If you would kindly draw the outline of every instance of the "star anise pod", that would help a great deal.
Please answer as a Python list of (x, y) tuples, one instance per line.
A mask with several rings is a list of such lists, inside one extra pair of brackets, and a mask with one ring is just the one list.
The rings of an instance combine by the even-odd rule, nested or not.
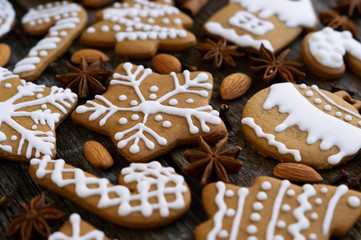
[(34, 230), (41, 235), (45, 237), (49, 236), (51, 232), (49, 227), (48, 222), (58, 220), (64, 216), (64, 213), (58, 210), (50, 207), (53, 204), (46, 204), (44, 192), (31, 200), (29, 207), (25, 203), (20, 203), (20, 205), (24, 211), (24, 213), (12, 216), (13, 220), (10, 224), (5, 234), (7, 236), (13, 236), (20, 231), (21, 237), (22, 240), (26, 240), (31, 239)]
[(324, 11), (319, 13), (319, 17), (322, 24), (326, 26), (328, 26), (338, 31), (350, 31), (355, 39), (360, 40), (357, 27), (352, 20), (351, 20), (346, 16), (340, 16), (337, 12), (333, 11)]
[(274, 81), (274, 80), (284, 82), (290, 82), (295, 83), (295, 81), (298, 81), (305, 77), (305, 73), (301, 72), (298, 68), (302, 67), (303, 65), (299, 63), (292, 61), (284, 61), (290, 50), (288, 49), (284, 51), (276, 58), (273, 52), (264, 47), (262, 43), (259, 53), (259, 57), (249, 57), (252, 61), (253, 66), (251, 66), (251, 70), (256, 73), (257, 72), (264, 72), (263, 80), (267, 83)]
[(207, 38), (207, 42), (197, 44), (197, 48), (202, 52), (204, 53), (203, 57), (201, 58), (204, 60), (212, 60), (213, 58), (214, 64), (218, 69), (222, 64), (223, 62), (232, 67), (233, 67), (237, 66), (233, 59), (235, 57), (240, 57), (246, 54), (237, 51), (238, 46), (234, 45), (227, 45), (227, 41), (224, 39), (219, 40), (217, 43)]
[(239, 171), (243, 167), (243, 163), (238, 159), (242, 150), (242, 147), (237, 146), (227, 149), (227, 142), (228, 138), (227, 136), (218, 142), (213, 153), (210, 146), (204, 141), (202, 137), (199, 138), (199, 146), (202, 151), (197, 151), (187, 150), (183, 155), (190, 164), (182, 169), (185, 174), (196, 177), (201, 175), (201, 184), (204, 185), (208, 183), (214, 179), (220, 180), (224, 182), (230, 182), (228, 177), (228, 173), (235, 173)]
[(103, 62), (101, 58), (94, 62), (89, 65), (84, 57), (82, 57), (81, 60), (80, 68), (75, 67), (67, 63), (67, 69), (68, 73), (61, 75), (56, 75), (56, 77), (61, 83), (64, 87), (69, 88), (75, 91), (77, 90), (80, 98), (84, 98), (88, 96), (90, 91), (96, 93), (100, 93), (106, 90), (105, 86), (103, 85), (108, 79), (111, 75), (113, 71), (103, 69)]
[(338, 0), (335, 6), (333, 7), (338, 11), (343, 13), (347, 13), (347, 15), (351, 17), (357, 15), (361, 15), (361, 0)]

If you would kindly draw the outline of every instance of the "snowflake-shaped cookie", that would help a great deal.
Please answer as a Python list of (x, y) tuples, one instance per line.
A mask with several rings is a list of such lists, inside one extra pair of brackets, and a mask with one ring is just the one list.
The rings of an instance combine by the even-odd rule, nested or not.
[(191, 18), (185, 14), (179, 11), (176, 7), (144, 0), (129, 0), (124, 3), (116, 3), (111, 7), (105, 9), (97, 13), (98, 22), (87, 29), (82, 35), (82, 41), (89, 46), (98, 47), (106, 47), (115, 46), (115, 50), (117, 54), (134, 58), (146, 58), (155, 55), (158, 49), (165, 50), (180, 51), (185, 50), (195, 45), (196, 41), (195, 36), (184, 28), (188, 28), (192, 27), (193, 22)]
[(48, 155), (53, 156), (55, 152), (55, 129), (60, 122), (67, 116), (76, 105), (77, 99), (77, 95), (73, 93), (68, 89), (64, 89), (56, 87), (46, 88), (45, 86), (33, 84), (20, 79), (18, 75), (15, 75), (5, 68), (0, 68), (0, 158), (18, 161), (27, 161), (33, 157), (39, 157), (42, 155)]
[(218, 115), (217, 111), (213, 110), (209, 103), (212, 91), (212, 76), (205, 72), (195, 72), (191, 73), (187, 70), (180, 74), (161, 75), (153, 73), (151, 69), (146, 69), (142, 66), (137, 66), (130, 63), (120, 64), (116, 70), (107, 92), (103, 95), (97, 95), (94, 100), (88, 101), (85, 105), (79, 106), (71, 116), (74, 121), (97, 132), (110, 136), (121, 154), (128, 160), (132, 162), (145, 162), (165, 153), (178, 145), (188, 145), (196, 143), (199, 136), (203, 136), (208, 141), (214, 141), (226, 135), (226, 129)]

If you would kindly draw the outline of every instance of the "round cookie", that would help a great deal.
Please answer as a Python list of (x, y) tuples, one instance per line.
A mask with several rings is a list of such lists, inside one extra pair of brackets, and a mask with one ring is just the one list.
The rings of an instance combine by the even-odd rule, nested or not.
[(295, 85), (291, 83), (280, 83), (274, 85), (255, 94), (248, 102), (243, 111), (242, 127), (247, 140), (251, 143), (259, 154), (265, 157), (270, 157), (278, 160), (282, 162), (299, 162), (320, 169), (330, 168), (346, 162), (355, 156), (361, 150), (361, 117), (353, 106), (341, 98), (329, 92), (323, 90), (319, 90), (317, 86), (308, 87), (304, 84), (300, 85)]
[(341, 78), (344, 74), (346, 68), (345, 63), (355, 75), (361, 78), (361, 73), (359, 70), (361, 67), (361, 43), (352, 37), (352, 33), (348, 31), (344, 31), (342, 32), (334, 30), (330, 27), (326, 27), (318, 32), (309, 33), (304, 39), (302, 43), (301, 54), (304, 62), (310, 71), (311, 72), (318, 77), (325, 80), (333, 80)]
[(14, 10), (12, 5), (9, 1), (5, 0), (0, 0), (0, 40), (2, 40), (10, 30), (14, 27), (15, 23), (15, 19), (16, 15), (15, 10)]

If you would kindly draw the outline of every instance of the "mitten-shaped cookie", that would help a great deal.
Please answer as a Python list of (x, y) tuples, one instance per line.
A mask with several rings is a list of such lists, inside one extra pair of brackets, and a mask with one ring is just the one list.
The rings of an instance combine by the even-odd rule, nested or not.
[(351, 190), (345, 185), (336, 186), (306, 184), (301, 187), (292, 184), (287, 180), (283, 181), (269, 177), (258, 177), (251, 188), (247, 188), (221, 182), (209, 184), (203, 189), (202, 196), (204, 207), (210, 219), (196, 228), (195, 235), (196, 240), (246, 239), (250, 240), (261, 239), (279, 240), (296, 239), (326, 240), (333, 236), (344, 236), (356, 222), (361, 215), (361, 208), (360, 203), (361, 193)]
[(166, 225), (182, 216), (189, 208), (191, 199), (190, 195), (190, 191), (183, 177), (175, 172), (173, 168), (162, 167), (159, 162), (152, 162), (145, 164), (132, 164), (128, 167), (122, 169), (121, 175), (119, 181), (121, 185), (112, 185), (106, 178), (98, 178), (78, 168), (65, 164), (64, 160), (51, 160), (49, 156), (45, 156), (41, 159), (32, 159), (30, 163), (31, 164), (29, 169), (31, 177), (37, 182), (48, 189), (74, 202), (83, 208), (114, 224), (131, 228), (146, 229)]
[(344, 31), (342, 32), (334, 30), (330, 27), (326, 27), (318, 32), (310, 33), (303, 40), (301, 53), (304, 62), (310, 71), (315, 75), (325, 80), (333, 80), (341, 78), (344, 74), (346, 68), (345, 65), (356, 75), (361, 78), (361, 43), (353, 38), (351, 31)]
[(21, 78), (30, 81), (34, 81), (42, 74), (46, 67), (64, 53), (84, 28), (87, 21), (87, 13), (81, 5), (64, 1), (65, 2), (50, 2), (44, 5), (40, 5), (33, 9), (30, 9), (26, 15), (21, 19), (26, 32), (33, 35), (42, 35), (46, 34), (47, 35), (32, 48), (30, 50), (27, 56), (16, 64), (14, 69), (14, 73), (19, 74)]
[(46, 155), (55, 156), (55, 129), (67, 116), (75, 108), (77, 101), (77, 95), (69, 89), (63, 89), (55, 86), (48, 88), (42, 85), (38, 85), (21, 80), (18, 75), (15, 75), (5, 68), (0, 68), (0, 159), (7, 159), (17, 161), (29, 161), (31, 158)]
[(247, 140), (251, 143), (258, 153), (266, 157), (270, 157), (278, 160), (282, 162), (299, 162), (319, 169), (330, 168), (346, 162), (355, 156), (361, 150), (361, 117), (356, 109), (350, 104), (336, 95), (320, 89), (316, 86), (309, 87), (304, 84), (299, 85), (295, 85), (291, 83), (274, 84), (274, 85), (255, 94), (248, 102), (243, 111), (242, 127)]
[(110, 136), (119, 151), (129, 162), (145, 162), (164, 154), (179, 145), (187, 145), (196, 144), (200, 135), (208, 142), (215, 141), (225, 136), (226, 129), (217, 112), (208, 104), (211, 98), (213, 80), (211, 74), (204, 72), (190, 72), (186, 70), (181, 74), (174, 73), (161, 75), (154, 73), (150, 69), (128, 63), (118, 65), (108, 90), (102, 95), (97, 95), (94, 100), (89, 101), (85, 104), (78, 107), (72, 114), (73, 121), (99, 133)]
[(290, 0), (231, 0), (229, 5), (227, 5), (210, 18), (204, 25), (204, 30), (206, 34), (219, 38), (223, 38), (238, 45), (243, 48), (247, 48), (252, 51), (259, 51), (262, 44), (269, 50), (277, 52), (295, 40), (300, 35), (304, 28), (315, 28), (317, 24), (317, 19), (312, 4), (311, 0), (300, 0), (296, 1)]
[(184, 28), (190, 28), (193, 23), (192, 19), (185, 14), (181, 12), (175, 7), (164, 4), (156, 3), (144, 0), (132, 0), (121, 4), (117, 3), (113, 6), (105, 9), (97, 13), (97, 23), (87, 29), (82, 35), (82, 41), (89, 46), (98, 47), (115, 47), (115, 52), (119, 55), (126, 56), (132, 58), (146, 58), (155, 55), (158, 49), (168, 51), (183, 51), (195, 45), (196, 41), (195, 36)]

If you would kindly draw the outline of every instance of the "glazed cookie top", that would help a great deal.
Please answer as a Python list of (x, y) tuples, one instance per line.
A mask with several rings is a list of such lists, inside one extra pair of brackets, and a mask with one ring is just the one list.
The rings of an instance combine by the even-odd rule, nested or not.
[(151, 69), (129, 63), (120, 65), (116, 70), (107, 92), (103, 95), (97, 95), (94, 100), (88, 101), (85, 105), (79, 106), (72, 115), (74, 121), (101, 133), (111, 136), (117, 146), (120, 153), (130, 161), (147, 161), (163, 153), (167, 149), (173, 148), (175, 144), (185, 140), (185, 144), (195, 143), (198, 139), (198, 134), (204, 135), (206, 139), (210, 136), (224, 135), (225, 129), (218, 112), (214, 110), (209, 104), (213, 87), (211, 74), (204, 72), (190, 72), (186, 70), (181, 75), (173, 72), (169, 75), (161, 75), (153, 73)]
[[(203, 190), (202, 197), (205, 209), (211, 219), (196, 228), (196, 240), (205, 239), (209, 240), (216, 239), (245, 239), (249, 240), (264, 239), (277, 240), (296, 239), (327, 240), (333, 235), (342, 236), (349, 230), (361, 215), (361, 208), (360, 203), (361, 193), (351, 190), (345, 185), (336, 186), (304, 184), (302, 187), (292, 184), (287, 180), (282, 181), (271, 177), (258, 177), (251, 188), (247, 188), (221, 182), (209, 184)], [(347, 216), (343, 219), (342, 215)]]
[(42, 155), (48, 155), (53, 156), (55, 152), (55, 128), (70, 112), (75, 107), (77, 100), (77, 95), (73, 93), (70, 89), (63, 89), (55, 86), (48, 88), (42, 85), (38, 85), (21, 80), (18, 75), (15, 75), (5, 68), (0, 68), (0, 110), (1, 114), (0, 119), (0, 157), (20, 161), (28, 160), (33, 157), (39, 157)]
[[(339, 164), (349, 159), (356, 154), (361, 148), (360, 136), (361, 117), (356, 110), (349, 104), (337, 96), (326, 91), (321, 90), (315, 85), (308, 87), (304, 84), (298, 85), (294, 85), (290, 83), (273, 84), (269, 89), (261, 91), (251, 98), (245, 107), (243, 114), (242, 124), (247, 127), (246, 135), (249, 140), (253, 142), (262, 139), (267, 140), (267, 145), (275, 147), (268, 150), (255, 147), (261, 154), (285, 161), (301, 162), (317, 168), (328, 168)], [(262, 116), (255, 114), (258, 110), (264, 113)]]
[[(263, 0), (232, 0), (230, 5), (226, 6), (209, 19), (204, 26), (205, 31), (209, 34), (215, 36), (222, 37), (242, 47), (259, 50), (262, 43), (268, 49), (272, 51), (278, 51), (294, 40), (301, 32), (303, 28), (312, 28), (316, 27), (317, 19), (310, 0), (302, 0), (298, 1), (286, 0), (277, 0), (273, 1)], [(284, 36), (284, 39), (279, 39), (280, 35)]]
[(0, 40), (6, 34), (10, 31), (14, 23), (16, 14), (10, 2), (6, 0), (0, 0)]
[(81, 5), (65, 1), (63, 2), (50, 2), (43, 5), (39, 5), (35, 8), (30, 9), (22, 18), (22, 23), (26, 32), (33, 35), (41, 35), (49, 33), (32, 48), (30, 50), (27, 56), (15, 64), (14, 73), (19, 74), (24, 80), (33, 81), (38, 77), (52, 61), (56, 60), (59, 56), (65, 52), (67, 48), (80, 33), (87, 21), (87, 13)]
[(193, 46), (195, 43), (195, 36), (183, 28), (190, 28), (193, 24), (192, 19), (180, 11), (176, 7), (144, 0), (133, 0), (122, 3), (114, 3), (114, 5), (103, 10), (97, 13), (97, 19), (99, 22), (88, 28), (82, 35), (82, 41), (86, 44), (92, 46), (110, 46), (115, 45), (117, 54), (135, 58), (142, 58), (149, 57), (155, 54), (156, 50), (160, 48), (167, 50), (183, 50)]

